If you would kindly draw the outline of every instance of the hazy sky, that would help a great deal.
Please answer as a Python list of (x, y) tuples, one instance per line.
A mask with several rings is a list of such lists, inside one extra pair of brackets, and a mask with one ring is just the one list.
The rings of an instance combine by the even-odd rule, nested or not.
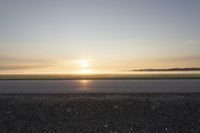
[[(107, 72), (143, 68), (157, 68), (180, 67), (200, 67), (200, 0), (0, 0), (0, 73), (22, 73), (75, 72), (81, 71), (85, 69), (96, 72)], [(86, 62), (87, 68), (82, 67)], [(84, 62), (81, 67), (81, 61)]]

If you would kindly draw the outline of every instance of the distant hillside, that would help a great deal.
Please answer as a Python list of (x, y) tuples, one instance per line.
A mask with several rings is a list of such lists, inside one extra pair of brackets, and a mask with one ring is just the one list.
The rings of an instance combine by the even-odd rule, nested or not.
[(149, 72), (154, 72), (159, 71), (157, 72), (170, 71), (200, 71), (200, 68), (170, 68), (166, 69), (139, 69), (133, 70), (131, 71), (136, 71)]

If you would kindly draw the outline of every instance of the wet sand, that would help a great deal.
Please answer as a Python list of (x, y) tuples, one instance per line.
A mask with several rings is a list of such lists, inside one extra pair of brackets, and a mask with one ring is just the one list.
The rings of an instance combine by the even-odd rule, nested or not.
[(200, 94), (68, 94), (64, 95), (0, 95), (0, 132), (3, 133), (200, 133)]

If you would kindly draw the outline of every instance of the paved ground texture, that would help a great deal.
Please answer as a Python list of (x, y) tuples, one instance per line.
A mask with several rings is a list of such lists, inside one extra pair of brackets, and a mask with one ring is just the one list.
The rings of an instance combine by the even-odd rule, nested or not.
[(0, 95), (0, 132), (3, 133), (200, 133), (200, 94), (68, 94), (64, 95)]

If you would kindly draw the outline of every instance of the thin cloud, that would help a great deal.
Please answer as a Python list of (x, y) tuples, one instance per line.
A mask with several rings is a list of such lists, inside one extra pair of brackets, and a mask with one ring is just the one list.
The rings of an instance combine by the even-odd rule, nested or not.
[(56, 64), (56, 61), (52, 60), (44, 59), (35, 59), (23, 58), (19, 58), (7, 56), (1, 56), (0, 58), (1, 62), (0, 67), (0, 71), (17, 70), (21, 70), (26, 69), (24, 70), (31, 69), (36, 69), (52, 67)]
[(28, 69), (32, 69), (35, 68), (33, 69), (38, 68), (44, 68), (49, 66), (45, 65), (34, 64), (32, 65), (0, 65), (0, 69), (1, 71), (6, 70), (21, 70)]
[(30, 58), (32, 59), (28, 58), (17, 57), (9, 56), (0, 56), (0, 59), (2, 64), (5, 63), (10, 63), (8, 62), (15, 63), (26, 63), (24, 62), (29, 63), (29, 62), (32, 63), (41, 63), (45, 62), (45, 63), (49, 62), (49, 63), (53, 61), (51, 60), (50, 60), (39, 58), (41, 59), (35, 58)]

